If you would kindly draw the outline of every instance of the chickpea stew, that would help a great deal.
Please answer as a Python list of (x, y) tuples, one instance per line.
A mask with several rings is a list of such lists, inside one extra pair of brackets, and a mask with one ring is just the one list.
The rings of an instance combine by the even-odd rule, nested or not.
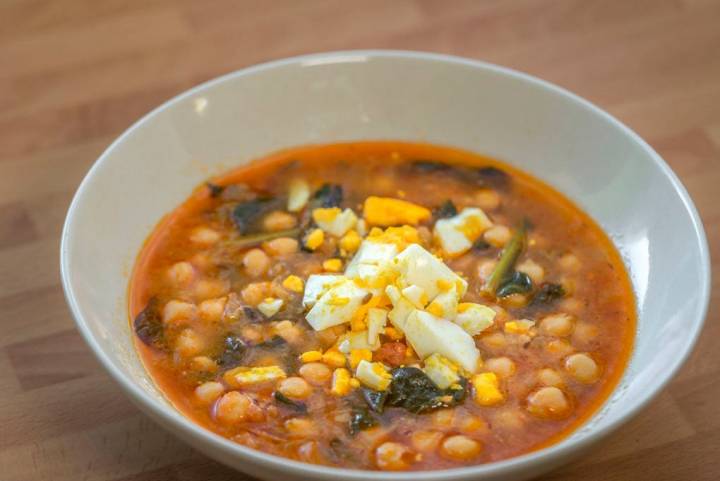
[(431, 470), (485, 463), (516, 456), (555, 443), (590, 418), (618, 383), (629, 358), (635, 331), (635, 306), (630, 281), (617, 251), (596, 223), (560, 194), (534, 178), (496, 160), (445, 147), (399, 142), (363, 142), (295, 148), (246, 165), (199, 187), (157, 227), (140, 253), (130, 284), (131, 321), (140, 355), (159, 388), (179, 410), (204, 427), (248, 447), (305, 462), (356, 469)]

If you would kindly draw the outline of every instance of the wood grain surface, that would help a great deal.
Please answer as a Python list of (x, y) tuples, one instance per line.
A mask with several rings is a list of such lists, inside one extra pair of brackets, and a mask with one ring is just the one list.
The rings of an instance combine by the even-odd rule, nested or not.
[[(361, 2), (266, 0), (0, 0), (0, 481), (122, 480), (126, 481), (247, 479), (194, 451), (160, 429), (131, 405), (94, 359), (75, 330), (61, 290), (58, 271), (59, 232), (71, 196), (90, 165), (109, 142), (137, 118), (170, 97), (199, 82), (262, 61), (309, 52), (359, 48), (390, 48), (435, 51), (482, 59), (528, 72), (573, 90), (611, 112), (649, 141), (680, 176), (699, 208), (708, 233), (717, 276), (720, 249), (720, 0), (620, 0), (484, 1), (366, 0)], [(717, 346), (720, 335), (719, 289), (715, 284), (707, 325), (695, 352), (671, 385), (641, 414), (582, 459), (542, 478), (546, 480), (720, 480), (720, 351)]]

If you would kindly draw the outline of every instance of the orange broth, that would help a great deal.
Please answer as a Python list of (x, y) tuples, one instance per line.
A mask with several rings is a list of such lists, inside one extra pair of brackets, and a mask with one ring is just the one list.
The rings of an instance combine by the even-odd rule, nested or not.
[[(212, 180), (212, 184), (198, 186), (187, 200), (158, 224), (139, 255), (129, 287), (131, 326), (143, 328), (135, 343), (143, 361), (161, 391), (183, 414), (210, 430), (255, 449), (306, 462), (358, 469), (427, 470), (480, 464), (512, 457), (556, 443), (596, 413), (619, 382), (632, 351), (636, 316), (632, 288), (619, 253), (599, 226), (568, 199), (536, 178), (496, 160), (452, 148), (405, 142), (356, 142), (289, 149), (242, 166)], [(383, 392), (356, 379), (342, 396), (333, 391), (333, 378), (323, 378), (341, 367), (355, 377), (348, 353), (342, 367), (325, 360), (305, 362), (299, 358), (305, 351), (338, 352), (340, 339), (357, 326), (346, 323), (316, 332), (305, 319), (308, 309), (300, 305), (303, 294), (286, 287), (283, 281), (293, 274), (306, 283), (309, 277), (327, 271), (324, 260), (338, 258), (343, 270), (355, 254), (342, 239), (325, 232), (323, 243), (313, 250), (301, 248), (315, 227), (309, 208), (288, 214), (285, 200), (292, 179), (302, 179), (315, 193), (324, 183), (343, 187), (340, 207), (352, 209), (361, 220), (367, 196), (400, 199), (433, 211), (433, 215), (409, 227), (424, 248), (435, 254), (469, 284), (462, 301), (488, 306), (496, 312), (491, 325), (472, 337), (482, 358), (474, 372), (461, 369), (463, 400), (416, 413), (403, 406), (388, 406), (378, 414), (365, 402), (364, 391)], [(473, 207), (482, 208), (494, 225), (473, 241), (473, 248), (459, 255), (443, 255), (438, 237), (431, 234), (440, 213), (436, 210), (449, 199), (457, 212)], [(523, 219), (529, 221), (524, 250), (513, 266), (520, 279), (532, 281), (529, 291), (498, 297), (483, 292), (490, 273)], [(275, 202), (272, 226), (266, 215), (256, 219), (253, 234), (298, 224), (287, 241), (237, 248), (237, 241), (243, 237), (233, 216), (237, 205), (259, 197)], [(383, 364), (391, 374), (410, 366), (426, 369), (412, 342), (393, 329), (382, 332), (368, 362)], [(279, 365), (284, 378), (242, 385), (228, 384), (228, 370)], [(475, 375), (485, 373), (495, 376), (501, 400), (479, 402)], [(270, 317), (258, 312), (257, 300), (282, 299), (283, 307)], [(518, 330), (511, 323), (521, 320), (534, 322)], [(166, 307), (169, 301), (179, 302), (178, 313)], [(392, 309), (385, 297), (378, 306)], [(262, 259), (260, 270), (249, 259)], [(545, 302), (539, 292), (552, 292)], [(278, 399), (277, 391), (293, 394)], [(288, 250), (278, 254), (273, 244)]]

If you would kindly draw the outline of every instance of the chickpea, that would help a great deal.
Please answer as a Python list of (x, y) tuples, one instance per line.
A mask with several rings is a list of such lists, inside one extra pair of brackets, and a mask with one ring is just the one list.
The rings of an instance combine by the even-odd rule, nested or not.
[(526, 422), (526, 416), (521, 411), (514, 409), (506, 409), (499, 412), (494, 415), (492, 421), (493, 428), (509, 431), (518, 431), (522, 429)]
[(167, 274), (168, 278), (175, 286), (184, 287), (190, 284), (194, 278), (195, 270), (190, 262), (183, 261), (174, 264), (168, 269)]
[(592, 383), (598, 380), (600, 372), (600, 368), (592, 357), (585, 353), (577, 353), (568, 357), (565, 362), (565, 369), (577, 380), (583, 383)]
[(517, 266), (517, 270), (526, 274), (530, 277), (533, 282), (537, 285), (541, 284), (543, 282), (545, 273), (543, 267), (538, 264), (531, 259), (527, 259), (521, 263)]
[(433, 235), (429, 228), (425, 226), (419, 226), (417, 229), (418, 235), (422, 244), (426, 246), (432, 245), (433, 241)]
[(193, 243), (198, 244), (204, 246), (209, 246), (214, 244), (220, 240), (221, 236), (218, 232), (208, 227), (201, 226), (192, 230), (190, 235), (190, 239)]
[(318, 464), (321, 460), (321, 456), (318, 447), (317, 442), (313, 441), (309, 441), (300, 445), (297, 450), (299, 458), (303, 461)]
[(249, 419), (251, 416), (251, 411), (254, 404), (252, 399), (246, 394), (241, 393), (237, 391), (230, 391), (222, 396), (217, 403), (216, 408), (215, 415), (219, 423), (226, 425), (233, 425)]
[(558, 260), (558, 264), (563, 271), (571, 273), (575, 273), (579, 271), (582, 265), (580, 260), (573, 254), (569, 253), (564, 255)]
[(194, 330), (187, 328), (181, 332), (176, 341), (175, 347), (175, 351), (183, 357), (186, 358), (190, 358), (195, 356), (201, 352), (204, 348), (204, 344), (203, 340)]
[(241, 330), (240, 334), (243, 339), (253, 344), (258, 343), (262, 341), (263, 337), (261, 330), (255, 326), (244, 326)]
[(495, 268), (496, 264), (496, 260), (479, 260), (476, 270), (477, 270), (477, 275), (478, 279), (484, 282), (489, 278)]
[(565, 339), (555, 339), (547, 343), (546, 348), (547, 351), (552, 354), (559, 357), (564, 357), (572, 353), (574, 350), (573, 346)]
[(327, 365), (317, 362), (312, 362), (302, 365), (299, 369), (299, 373), (308, 383), (315, 385), (324, 385), (328, 383), (332, 376), (332, 371)]
[(218, 367), (217, 363), (209, 357), (205, 356), (195, 356), (191, 361), (190, 366), (192, 370), (199, 372), (204, 372), (211, 373), (217, 371)]
[(581, 322), (576, 324), (572, 337), (573, 342), (580, 344), (586, 344), (591, 342), (598, 336), (599, 332), (598, 327), (592, 324), (585, 322)]
[(495, 373), (501, 378), (506, 378), (510, 377), (515, 373), (516, 369), (516, 365), (510, 358), (506, 357), (499, 357), (495, 358), (491, 358), (486, 360), (484, 365), (485, 369)]
[(574, 320), (571, 316), (561, 313), (545, 316), (540, 323), (540, 329), (542, 333), (550, 336), (563, 337), (570, 335), (572, 333), (574, 325)]
[(498, 193), (490, 189), (483, 189), (478, 191), (475, 195), (474, 199), (474, 203), (479, 207), (484, 210), (494, 210), (498, 208), (501, 202), (500, 197)]
[(274, 239), (264, 243), (263, 248), (269, 255), (278, 257), (290, 255), (299, 251), (299, 244), (297, 240), (289, 237), (282, 237), (280, 238)]
[(220, 297), (222, 298), (208, 299), (200, 303), (198, 307), (200, 318), (207, 322), (216, 322), (220, 321), (223, 315), (227, 298), (225, 297)]
[(305, 418), (299, 418), (291, 418), (285, 421), (284, 426), (290, 437), (297, 438), (312, 438), (315, 431), (315, 425), (312, 420)]
[(284, 395), (290, 398), (299, 399), (306, 399), (312, 392), (311, 386), (301, 377), (289, 377), (279, 382), (277, 390)]
[(503, 305), (512, 308), (520, 308), (525, 306), (528, 302), (528, 296), (524, 294), (518, 293), (513, 293), (502, 298)]
[(533, 393), (528, 397), (527, 404), (527, 408), (530, 413), (538, 417), (545, 418), (560, 418), (565, 417), (569, 413), (571, 406), (564, 392), (560, 389), (551, 385), (550, 387), (543, 387)]
[(455, 413), (454, 409), (440, 409), (442, 410), (435, 411), (432, 415), (432, 425), (438, 428), (443, 428), (447, 429), (453, 426), (455, 421)]
[(254, 248), (245, 253), (242, 262), (247, 273), (252, 277), (259, 277), (266, 273), (270, 266), (270, 260), (266, 253), (260, 249)]
[(241, 296), (244, 302), (252, 306), (256, 306), (262, 302), (266, 298), (270, 296), (271, 288), (271, 283), (267, 282), (255, 282), (247, 285), (241, 292)]
[(385, 442), (378, 447), (375, 452), (375, 458), (378, 468), (385, 470), (403, 470), (409, 468), (412, 462), (416, 461), (416, 455), (405, 445), (395, 442)]
[(415, 431), (411, 437), (411, 443), (414, 449), (419, 452), (434, 452), (437, 448), (443, 436), (442, 432), (434, 431)]
[(447, 438), (443, 441), (440, 450), (440, 454), (444, 457), (452, 460), (456, 460), (460, 461), (467, 460), (477, 457), (482, 451), (483, 447), (481, 443), (464, 435), (455, 435)]
[(536, 376), (539, 383), (546, 386), (561, 387), (564, 383), (563, 379), (560, 373), (550, 368), (543, 368), (537, 372)]
[(180, 325), (185, 324), (196, 317), (197, 311), (195, 304), (176, 300), (171, 300), (164, 306), (162, 315), (163, 321), (166, 324)]
[(197, 387), (194, 392), (196, 400), (202, 404), (209, 405), (219, 398), (224, 392), (224, 386), (218, 382), (206, 382)]
[(507, 339), (505, 335), (501, 332), (494, 332), (485, 335), (481, 337), (481, 342), (485, 345), (490, 348), (504, 348), (507, 344)]
[(209, 255), (202, 253), (195, 253), (190, 260), (191, 264), (196, 268), (200, 270), (206, 270), (213, 266), (213, 262)]
[(572, 297), (568, 297), (560, 301), (559, 306), (563, 311), (578, 314), (583, 308), (583, 303), (579, 299)]
[(483, 236), (484, 240), (493, 246), (499, 248), (503, 247), (511, 238), (512, 234), (509, 228), (505, 226), (501, 225), (495, 225), (484, 232)]
[(228, 291), (228, 286), (222, 279), (202, 279), (197, 282), (193, 288), (194, 294), (197, 299), (206, 299), (224, 296)]
[(458, 429), (462, 432), (468, 434), (472, 433), (477, 434), (485, 433), (489, 431), (489, 428), (487, 424), (484, 419), (478, 416), (471, 415), (467, 414), (469, 415), (461, 416), (457, 423)]
[(289, 320), (285, 320), (280, 322), (275, 325), (275, 329), (276, 333), (291, 345), (298, 345), (302, 341), (303, 333), (301, 329)]
[(293, 215), (283, 211), (273, 211), (263, 218), (263, 226), (266, 231), (274, 232), (291, 229), (295, 227), (297, 223), (297, 218)]

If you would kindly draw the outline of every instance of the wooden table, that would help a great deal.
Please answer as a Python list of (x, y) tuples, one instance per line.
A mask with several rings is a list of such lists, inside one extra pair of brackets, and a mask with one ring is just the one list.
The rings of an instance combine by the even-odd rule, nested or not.
[[(73, 192), (92, 162), (114, 137), (146, 111), (196, 83), (257, 62), (314, 51), (361, 48), (391, 48), (436, 51), (483, 59), (528, 72), (573, 90), (611, 112), (649, 141), (677, 172), (694, 199), (705, 222), (717, 276), (720, 243), (720, 2), (709, 0), (644, 1), (626, 0), (480, 1), (366, 0), (361, 2), (230, 0), (65, 0), (1, 0), (0, 13), (0, 480), (217, 480), (245, 478), (195, 452), (159, 428), (131, 405), (94, 359), (75, 330), (60, 287), (58, 271), (58, 242), (62, 222)], [(714, 288), (706, 328), (693, 355), (673, 383), (645, 411), (583, 459), (541, 479), (551, 480), (720, 479), (720, 370), (718, 288)]]

